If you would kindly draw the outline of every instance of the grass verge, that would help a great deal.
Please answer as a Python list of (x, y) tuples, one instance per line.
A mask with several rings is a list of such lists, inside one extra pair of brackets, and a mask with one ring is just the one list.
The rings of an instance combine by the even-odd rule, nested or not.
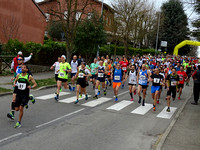
[(0, 86), (0, 93), (12, 92), (11, 91), (13, 90), (2, 88)]

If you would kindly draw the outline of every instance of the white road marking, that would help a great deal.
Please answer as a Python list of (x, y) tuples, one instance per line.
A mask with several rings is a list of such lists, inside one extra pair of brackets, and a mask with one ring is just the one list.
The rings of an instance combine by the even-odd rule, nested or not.
[(153, 104), (151, 104), (145, 103), (145, 106), (142, 106), (142, 105), (137, 108), (131, 112), (131, 113), (143, 115), (147, 113), (149, 110), (153, 108)]
[(159, 118), (170, 119), (173, 115), (175, 112), (177, 108), (175, 107), (170, 107), (170, 112), (168, 112), (166, 111), (168, 107), (167, 106), (156, 116)]
[[(45, 100), (53, 98), (57, 95), (55, 94), (50, 94), (42, 96), (41, 96), (34, 98), (36, 99)], [(61, 96), (62, 96), (70, 94), (69, 92), (62, 92), (58, 95)]]
[(122, 101), (107, 108), (107, 109), (112, 110), (120, 111), (121, 110), (129, 105), (133, 103), (133, 102), (125, 100)]
[(86, 108), (83, 108), (79, 110), (73, 112), (60, 117), (50, 121), (37, 126), (35, 127), (38, 128), (39, 128), (52, 123), (59, 120), (72, 115), (80, 112), (84, 110)]
[[(66, 103), (71, 103), (76, 101), (77, 99), (77, 97), (75, 96), (73, 97), (72, 97), (60, 100), (57, 102)], [(81, 96), (83, 97), (78, 99), (81, 100), (85, 99), (85, 96)], [(88, 95), (88, 97), (91, 97), (91, 95)]]
[(101, 98), (88, 102), (84, 104), (82, 104), (83, 106), (94, 107), (108, 101), (112, 99), (113, 98), (109, 98), (101, 97)]
[(120, 96), (129, 92), (130, 91), (127, 91), (123, 92), (117, 95)]
[(8, 140), (12, 138), (14, 138), (18, 136), (22, 135), (22, 133), (19, 133), (15, 134), (6, 138), (5, 138), (1, 140), (0, 139), (0, 143), (1, 143)]

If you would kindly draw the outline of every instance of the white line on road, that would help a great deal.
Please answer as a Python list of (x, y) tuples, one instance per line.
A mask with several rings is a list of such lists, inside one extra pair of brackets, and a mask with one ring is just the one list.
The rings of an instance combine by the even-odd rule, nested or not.
[(120, 96), (129, 92), (130, 91), (127, 91), (123, 92), (117, 95)]
[(151, 104), (145, 103), (145, 106), (140, 106), (131, 112), (131, 113), (143, 115), (147, 113), (152, 107), (153, 109), (153, 105)]
[(134, 102), (124, 100), (122, 101), (107, 108), (107, 109), (112, 110), (114, 110), (119, 111), (133, 103)]
[[(53, 98), (57, 95), (54, 94), (49, 94), (47, 95), (36, 97), (36, 99), (45, 100)], [(59, 96), (62, 96), (70, 94), (69, 92), (61, 92)]]
[(170, 107), (170, 112), (168, 112), (166, 111), (167, 107), (166, 107), (156, 116), (159, 118), (170, 119), (173, 115), (175, 112), (177, 108), (175, 107)]
[(38, 128), (39, 128), (52, 123), (59, 120), (72, 115), (80, 112), (84, 110), (86, 108), (83, 108), (79, 110), (73, 112), (60, 117), (50, 121), (37, 126), (35, 127)]
[[(71, 103), (76, 101), (77, 99), (77, 97), (75, 96), (72, 97), (60, 100), (57, 102), (66, 103)], [(80, 97), (79, 100), (83, 100), (85, 97), (84, 95), (81, 99)], [(88, 95), (88, 97), (91, 97), (91, 95)]]
[(0, 139), (0, 143), (1, 143), (8, 140), (16, 137), (22, 135), (22, 133), (19, 133), (15, 134), (6, 138), (5, 138), (1, 140)]
[(101, 104), (106, 102), (112, 99), (113, 98), (109, 98), (101, 97), (101, 98), (88, 102), (84, 104), (82, 104), (83, 106), (94, 107)]

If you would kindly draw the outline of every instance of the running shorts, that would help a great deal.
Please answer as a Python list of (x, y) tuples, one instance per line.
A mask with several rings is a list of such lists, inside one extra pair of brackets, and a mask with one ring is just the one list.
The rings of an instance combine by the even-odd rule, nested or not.
[(169, 88), (169, 91), (167, 91), (167, 96), (171, 96), (172, 94), (172, 98), (175, 98), (176, 96), (176, 88)]
[(80, 88), (84, 88), (88, 85), (86, 85), (86, 80), (77, 80), (77, 85), (80, 85), (82, 87)]
[(58, 77), (58, 81), (67, 82), (69, 80), (67, 79), (63, 79)]
[(121, 86), (121, 82), (113, 82), (113, 88), (116, 88), (117, 86), (120, 87)]
[(16, 98), (15, 107), (19, 107), (22, 106), (23, 107), (28, 104), (29, 98), (30, 100), (29, 95), (25, 94), (27, 95), (23, 95), (17, 94)]
[(179, 83), (178, 88), (184, 88), (184, 84), (180, 84)]
[(58, 78), (58, 74), (55, 74), (55, 79), (57, 82)]
[(96, 79), (96, 75), (93, 75), (89, 78), (92, 79)]
[(144, 85), (138, 84), (143, 87), (141, 88), (143, 89), (147, 89), (148, 85)]
[(155, 93), (155, 92), (160, 90), (160, 86), (152, 86), (151, 89), (151, 93)]
[(75, 73), (71, 73), (71, 78), (75, 76), (77, 74)]

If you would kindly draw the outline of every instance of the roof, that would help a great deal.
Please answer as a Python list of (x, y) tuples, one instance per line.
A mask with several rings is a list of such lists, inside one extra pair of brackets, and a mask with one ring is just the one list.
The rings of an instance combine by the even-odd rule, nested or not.
[[(57, 0), (43, 0), (45, 1), (38, 2), (38, 6), (39, 5), (50, 2), (55, 1)], [(111, 6), (107, 5), (109, 4), (104, 3), (104, 7), (105, 7), (111, 10), (112, 11), (114, 11), (112, 7), (111, 9)], [(98, 3), (102, 4), (102, 2), (98, 0), (92, 0)]]
[(38, 9), (43, 15), (46, 19), (46, 15), (45, 14), (39, 6), (35, 1), (36, 0), (32, 0), (32, 1)]

